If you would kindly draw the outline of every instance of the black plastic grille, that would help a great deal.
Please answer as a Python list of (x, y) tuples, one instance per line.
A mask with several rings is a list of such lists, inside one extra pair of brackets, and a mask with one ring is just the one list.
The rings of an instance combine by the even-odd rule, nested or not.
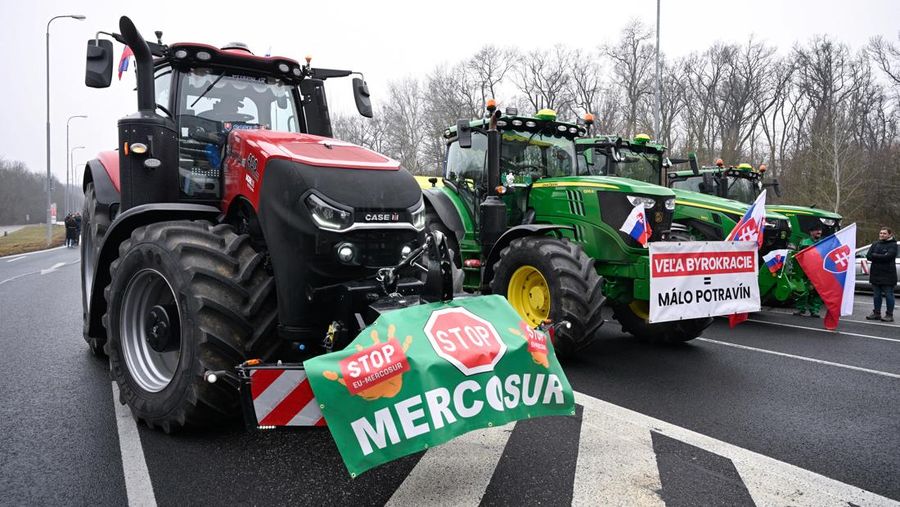
[[(598, 195), (602, 221), (617, 231), (627, 246), (640, 247), (640, 244), (624, 232), (618, 231), (634, 207), (627, 199), (626, 194), (618, 192), (598, 191)], [(672, 224), (673, 212), (665, 209), (665, 197), (653, 196), (644, 196), (655, 199), (656, 205), (647, 211), (647, 216), (650, 222), (651, 232), (650, 241), (658, 241), (668, 236)]]

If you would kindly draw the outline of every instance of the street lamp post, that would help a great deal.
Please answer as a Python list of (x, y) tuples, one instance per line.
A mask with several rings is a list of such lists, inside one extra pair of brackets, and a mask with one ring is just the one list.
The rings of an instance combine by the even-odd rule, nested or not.
[[(71, 164), (71, 155), (70, 158), (67, 162), (70, 165), (67, 165), (67, 172), (66, 176), (67, 180), (66, 184), (65, 205), (67, 215), (69, 211), (69, 191), (70, 193), (69, 184), (69, 178), (70, 172), (75, 168)], [(69, 153), (69, 125), (71, 120), (77, 118), (87, 118), (87, 115), (74, 115), (67, 118), (66, 129), (66, 149)], [(73, 173), (72, 181), (72, 185), (74, 188), (75, 181)]]
[(660, 53), (660, 6), (661, 0), (657, 0), (657, 13), (656, 36), (656, 93), (654, 121), (655, 136), (656, 142), (663, 142), (661, 130), (661, 98)]
[(60, 15), (52, 17), (47, 23), (45, 33), (46, 65), (46, 152), (47, 182), (46, 186), (47, 196), (47, 230), (46, 235), (47, 247), (51, 242), (52, 233), (51, 212), (51, 204), (52, 200), (51, 185), (52, 180), (51, 171), (50, 138), (50, 66), (49, 62), (50, 52), (49, 46), (50, 42), (50, 38), (49, 33), (50, 25), (55, 19), (64, 18), (69, 18), (79, 20), (85, 20), (85, 15)]
[[(74, 170), (75, 166), (73, 162), (73, 155), (76, 150), (86, 148), (83, 146), (72, 147), (69, 152), (69, 156), (68, 163), (71, 168), (72, 166), (73, 176), (73, 185), (74, 183)], [(66, 200), (67, 199), (66, 203), (67, 216), (70, 211), (68, 207), (68, 187), (67, 190)], [(73, 202), (74, 205), (74, 199)]]

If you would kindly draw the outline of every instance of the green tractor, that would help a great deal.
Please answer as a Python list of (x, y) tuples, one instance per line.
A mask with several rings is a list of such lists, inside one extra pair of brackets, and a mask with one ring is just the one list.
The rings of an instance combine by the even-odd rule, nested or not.
[[(703, 176), (694, 157), (684, 160), (669, 160), (665, 155), (665, 146), (651, 142), (647, 135), (639, 135), (630, 141), (613, 136), (592, 137), (578, 140), (579, 162), (585, 166), (584, 172), (625, 180), (633, 179), (661, 184), (671, 188), (676, 196), (676, 208), (671, 229), (671, 239), (720, 241), (725, 239), (749, 208), (749, 204), (705, 192), (712, 184), (712, 176)], [(759, 279), (760, 295), (763, 302), (785, 302), (804, 290), (802, 282), (787, 269), (779, 275), (774, 275), (760, 263)], [(790, 248), (791, 228), (788, 216), (777, 213), (767, 207), (766, 219), (760, 255), (776, 249)], [(692, 170), (676, 172), (668, 171), (674, 163), (682, 163), (691, 161)], [(688, 178), (693, 178), (690, 186), (681, 184)]]
[[(777, 196), (782, 196), (777, 178), (765, 182), (766, 165), (755, 168), (745, 162), (737, 166), (726, 167), (720, 158), (714, 166), (700, 167), (696, 173), (692, 170), (670, 171), (668, 177), (672, 188), (693, 190), (749, 204), (757, 198), (763, 188), (771, 187)], [(839, 230), (842, 216), (838, 214), (817, 208), (787, 205), (767, 205), (767, 211), (775, 212), (787, 216), (791, 224), (791, 232), (787, 247), (795, 250), (812, 226), (822, 227), (823, 238)]]
[(503, 114), (489, 102), (489, 119), (463, 120), (444, 131), (447, 149), (441, 186), (434, 177), (424, 186), (427, 226), (448, 235), (457, 266), (464, 272), (464, 289), (504, 295), (530, 326), (547, 319), (570, 321), (572, 327), (558, 331), (556, 350), (571, 353), (587, 343), (603, 321), (599, 308), (606, 300), (624, 331), (651, 342), (682, 342), (696, 338), (711, 322), (712, 318), (688, 319), (676, 322), (649, 323), (649, 251), (619, 229), (637, 203), (644, 203), (652, 232), (651, 241), (667, 240), (675, 206), (675, 194), (669, 189), (641, 181), (580, 174), (576, 154), (576, 139), (586, 133), (583, 126), (557, 121), (553, 110), (541, 110), (534, 116), (521, 116), (511, 107)]

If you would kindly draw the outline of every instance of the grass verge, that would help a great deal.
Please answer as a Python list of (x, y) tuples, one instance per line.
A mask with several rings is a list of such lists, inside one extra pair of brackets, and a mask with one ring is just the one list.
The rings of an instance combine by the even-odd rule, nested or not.
[[(42, 224), (30, 225), (10, 233), (6, 236), (0, 235), (0, 257), (25, 253), (40, 250), (47, 248), (46, 241), (46, 225)], [(53, 226), (51, 247), (61, 246), (64, 242), (65, 236), (65, 227), (58, 225)]]

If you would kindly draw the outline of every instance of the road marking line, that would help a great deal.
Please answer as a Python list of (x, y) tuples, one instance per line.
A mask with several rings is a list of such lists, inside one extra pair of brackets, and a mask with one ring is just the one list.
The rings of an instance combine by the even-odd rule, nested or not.
[(862, 334), (849, 332), (835, 331), (829, 330), (822, 328), (818, 328), (789, 324), (753, 319), (748, 319), (749, 322), (761, 323), (766, 324), (785, 327), (821, 332), (838, 335), (842, 335), (866, 338), (885, 341), (900, 342), (900, 339), (889, 338)]
[[(467, 433), (447, 443), (428, 450), (388, 501), (387, 506), (416, 505), (435, 505), (478, 506), (489, 484), (515, 424), (511, 423), (501, 427), (478, 430)], [(466, 481), (461, 481), (459, 477), (465, 477)]]
[(31, 275), (40, 273), (37, 271), (33, 272), (31, 272), (18, 275), (7, 279), (1, 280), (0, 281), (0, 285), (2, 285), (8, 282), (9, 282)]
[(25, 258), (25, 256), (20, 256), (5, 261), (8, 263), (16, 262)]
[(137, 426), (129, 408), (119, 403), (119, 390), (117, 384), (114, 380), (112, 386), (113, 402), (115, 411), (126, 491), (129, 506), (153, 507), (157, 505), (152, 485), (146, 463)]
[(59, 268), (67, 264), (63, 262), (60, 262), (55, 264), (51, 267), (47, 269), (43, 269), (40, 271), (40, 275), (44, 275), (55, 271)]
[(846, 319), (842, 317), (840, 321), (845, 321), (849, 322), (860, 323), (870, 325), (882, 326), (885, 327), (900, 328), (900, 325), (896, 324), (892, 324), (879, 322), (854, 320)]
[(627, 499), (627, 504), (639, 506), (665, 506), (658, 492), (662, 489), (650, 432), (644, 427), (629, 423), (591, 405), (584, 406), (574, 482), (572, 505), (619, 505)]
[[(27, 253), (23, 254), (16, 254), (14, 255), (24, 257), (28, 256), (43, 253), (57, 250), (61, 249), (66, 248), (64, 245), (62, 246), (56, 247)], [(8, 257), (12, 257), (10, 256), (5, 256)], [(0, 257), (1, 258), (6, 258), (4, 257)]]
[(900, 374), (893, 373), (876, 370), (817, 359), (759, 348), (700, 337), (695, 340), (726, 346), (764, 353), (822, 364), (864, 372), (894, 378), (900, 379)]
[[(651, 430), (730, 459), (740, 475), (757, 505), (846, 505), (850, 503), (860, 505), (899, 505), (896, 501), (856, 487), (736, 446), (610, 403), (576, 392), (575, 401), (584, 407), (584, 413), (602, 413), (606, 418), (619, 420), (619, 425), (632, 424), (647, 431)], [(632, 505), (631, 497), (618, 498), (615, 504)], [(588, 421), (585, 416), (583, 424)], [(603, 502), (592, 502), (599, 505)]]

